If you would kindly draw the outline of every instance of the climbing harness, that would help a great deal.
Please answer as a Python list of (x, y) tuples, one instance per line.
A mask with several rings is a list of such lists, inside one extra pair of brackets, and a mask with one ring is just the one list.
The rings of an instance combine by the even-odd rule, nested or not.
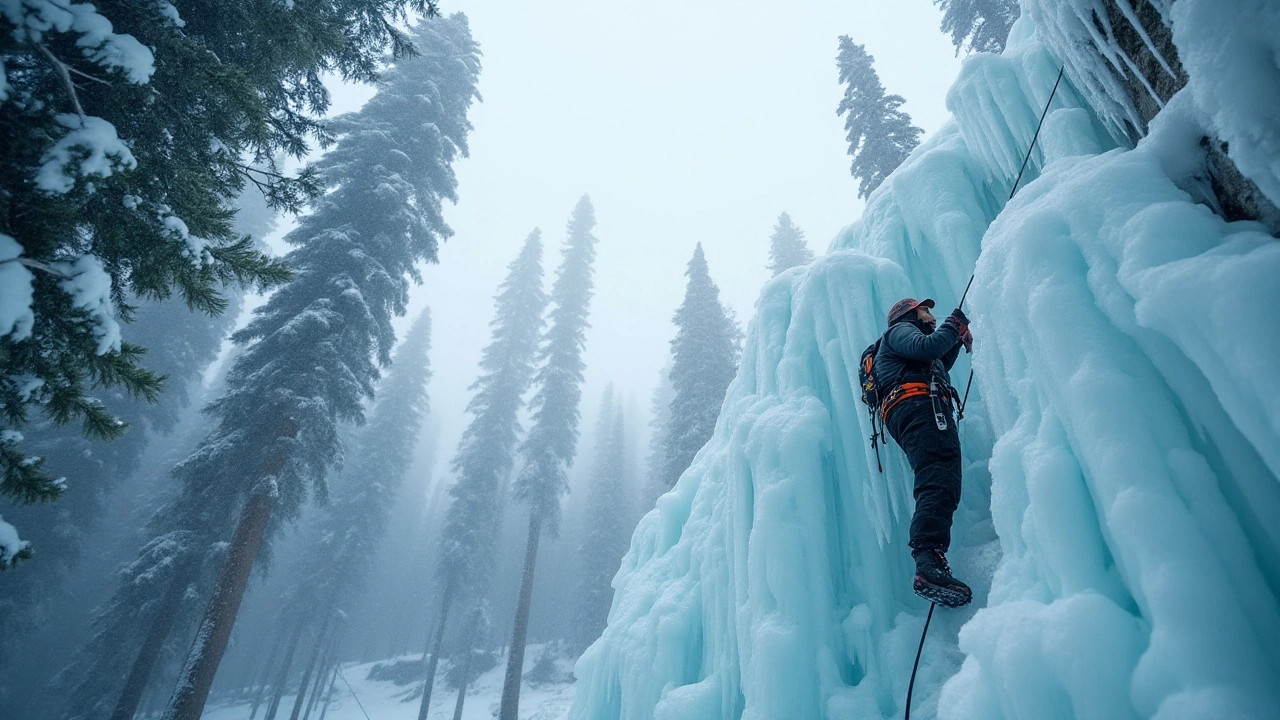
[(906, 701), (904, 720), (910, 720), (911, 704), (916, 677), (924, 643), (934, 610), (936, 607), (936, 603), (931, 603), (930, 607), (922, 633), (910, 679)]
[[(1060, 67), (1058, 75), (1038, 122), (1036, 129), (1010, 193), (1007, 202), (1011, 200), (1015, 194), (1037, 140), (1048, 111), (1065, 71), (1065, 64)], [(963, 418), (974, 376), (973, 370), (971, 369), (963, 398), (958, 407), (958, 420)], [(958, 307), (961, 310), (976, 276), (976, 269), (967, 284)]]

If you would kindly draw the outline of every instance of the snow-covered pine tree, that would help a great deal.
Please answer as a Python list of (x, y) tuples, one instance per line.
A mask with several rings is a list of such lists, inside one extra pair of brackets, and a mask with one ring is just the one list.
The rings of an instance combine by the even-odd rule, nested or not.
[(229, 550), (164, 716), (168, 720), (199, 720), (253, 566), (269, 529), (295, 517), (310, 489), (323, 498), (326, 471), (342, 457), (337, 423), (363, 421), (363, 400), (373, 396), (379, 366), (388, 363), (395, 336), (390, 320), (405, 311), (410, 280), (421, 280), (416, 263), (436, 260), (438, 242), (452, 234), (441, 214), (444, 199), (456, 200), (456, 179), (451, 162), (467, 152), (468, 109), (477, 96), (479, 51), (463, 15), (420, 21), (411, 35), (420, 55), (402, 61), (386, 73), (379, 91), (359, 112), (332, 122), (340, 141), (317, 165), (329, 191), (286, 239), (295, 248), (286, 259), (296, 278), (276, 292), (235, 340), (251, 344), (228, 375), (228, 393), (209, 407), (220, 425), (176, 471), (180, 478), (218, 483), (224, 503), (241, 506)]
[[(140, 696), (171, 627), (184, 598), (205, 599), (210, 593), (201, 570), (221, 566), (221, 573), (165, 717), (185, 720), (199, 716), (259, 548), (272, 531), (295, 516), (309, 492), (324, 496), (326, 471), (342, 456), (337, 426), (344, 421), (358, 422), (395, 340), (391, 319), (404, 311), (410, 279), (418, 279), (417, 262), (435, 260), (438, 241), (452, 233), (441, 218), (442, 201), (455, 199), (456, 180), (451, 163), (466, 152), (467, 111), (475, 98), (480, 55), (463, 15), (421, 22), (411, 33), (420, 55), (402, 60), (386, 73), (378, 94), (360, 111), (331, 122), (338, 144), (316, 166), (328, 191), (286, 239), (295, 248), (286, 259), (296, 278), (273, 295), (235, 340), (247, 346), (228, 374), (226, 394), (208, 407), (216, 427), (175, 471), (182, 493), (156, 523), (157, 534), (126, 577), (163, 583), (146, 588), (144, 608), (129, 608), (116, 602), (140, 589), (123, 585), (100, 632), (125, 644), (98, 648), (79, 677), (87, 682), (120, 666), (123, 653), (136, 657), (127, 685)], [(118, 683), (85, 695), (79, 711), (98, 718), (121, 697)], [(149, 634), (139, 653), (139, 622), (160, 638), (158, 647)]]
[[(329, 640), (327, 631), (334, 614), (350, 611), (346, 605), (363, 584), (372, 561), (382, 541), (387, 520), (411, 461), (427, 409), (427, 384), (431, 374), (428, 359), (431, 333), (430, 312), (424, 309), (398, 347), (386, 378), (377, 384), (377, 401), (353, 444), (351, 458), (337, 482), (332, 501), (303, 526), (302, 555), (286, 570), (293, 580), (279, 602), (280, 625), (295, 618), (302, 629), (315, 632), (312, 657), (317, 657)], [(289, 671), (282, 660), (282, 674)]]
[(741, 332), (729, 311), (720, 301), (718, 288), (711, 278), (703, 250), (699, 242), (687, 268), (688, 283), (684, 300), (674, 317), (678, 333), (671, 343), (672, 351), (671, 382), (674, 393), (670, 406), (670, 417), (664, 429), (662, 478), (665, 489), (670, 489), (689, 466), (696, 454), (712, 435), (729, 385), (735, 376), (740, 348)]
[(573, 617), (570, 629), (570, 650), (577, 656), (599, 637), (605, 626), (613, 595), (611, 583), (626, 550), (631, 528), (626, 520), (631, 517), (626, 482), (627, 466), (625, 418), (621, 397), (615, 397), (611, 383), (605, 391), (596, 427), (593, 465), (586, 507), (586, 524), (579, 548), (578, 579)]
[(457, 688), (458, 692), (455, 704), (453, 720), (461, 720), (468, 687), (476, 678), (496, 665), (498, 658), (490, 646), (492, 627), (487, 601), (479, 598), (464, 623), (465, 631), (459, 639), (460, 645), (453, 653), (452, 662), (446, 676), (448, 684)]
[(275, 207), (296, 210), (321, 187), (312, 173), (287, 178), (275, 168), (257, 169), (253, 160), (270, 162), (281, 152), (300, 158), (329, 133), (319, 122), (329, 103), (322, 75), (333, 71), (352, 81), (373, 81), (389, 46), (400, 56), (412, 49), (397, 25), (409, 9), (428, 10), (428, 0), (346, 0), (316, 4), (230, 0), (214, 3), (180, 3), (182, 15), (172, 2), (24, 0), (4, 3), (0, 16), (4, 69), (0, 87), (0, 195), (6, 209), (0, 216), (0, 329), (0, 432), (0, 459), (0, 492), (28, 501), (53, 499), (63, 487), (37, 462), (31, 462), (18, 433), (37, 412), (60, 424), (78, 424), (91, 439), (118, 438), (126, 427), (90, 395), (104, 387), (155, 401), (162, 377), (143, 367), (142, 347), (121, 340), (119, 322), (129, 320), (133, 301), (180, 296), (190, 309), (217, 315), (226, 308), (225, 284), (274, 285), (288, 278), (284, 267), (261, 253), (231, 226), (234, 199), (248, 182), (262, 187)]
[[(119, 441), (92, 441), (76, 428), (60, 426), (47, 419), (35, 422), (25, 436), (25, 448), (45, 458), (52, 474), (69, 478), (68, 489), (57, 503), (21, 504), (0, 495), (0, 513), (24, 529), (23, 538), (32, 543), (40, 559), (0, 582), (0, 636), (7, 640), (0, 645), (0, 714), (15, 720), (25, 720), (24, 707), (33, 710), (30, 720), (48, 717), (50, 699), (35, 700), (35, 694), (47, 691), (47, 680), (65, 665), (68, 654), (82, 641), (64, 622), (50, 623), (57, 616), (88, 614), (93, 604), (84, 602), (80, 562), (90, 538), (98, 529), (109, 501), (123, 480), (135, 474), (151, 439), (172, 433), (194, 396), (202, 373), (212, 362), (239, 314), (243, 294), (237, 287), (227, 290), (228, 311), (220, 316), (194, 314), (177, 299), (141, 303), (131, 323), (122, 326), (122, 337), (148, 349), (146, 365), (168, 378), (160, 402), (150, 403), (112, 391), (104, 400), (104, 407), (131, 428)], [(275, 226), (276, 217), (257, 188), (250, 187), (237, 199), (236, 232), (259, 241)], [(114, 563), (100, 551), (92, 558), (98, 563)], [(10, 665), (7, 659), (21, 656), (21, 662)]]
[(583, 358), (590, 303), (593, 292), (593, 264), (595, 257), (594, 210), (586, 195), (576, 205), (568, 226), (568, 236), (551, 294), (550, 322), (538, 357), (543, 364), (535, 377), (536, 392), (532, 400), (533, 426), (519, 448), (523, 463), (514, 485), (514, 496), (529, 505), (530, 517), (527, 544), (500, 709), (500, 720), (517, 720), (519, 697), (538, 545), (544, 531), (552, 535), (559, 530), (561, 496), (567, 491), (567, 470), (573, 460), (577, 444), (582, 380), (585, 368)]
[(473, 417), (465, 430), (452, 464), (455, 480), (449, 491), (452, 500), (445, 517), (437, 575), (442, 589), (440, 607), (428, 653), (419, 718), (426, 718), (450, 608), (460, 592), (483, 598), (494, 558), (496, 531), (501, 525), (502, 493), (507, 490), (520, 430), (518, 415), (532, 379), (547, 300), (543, 287), (541, 232), (535, 229), (526, 239), (495, 298), (495, 314), (490, 324), (491, 340), (483, 352), (480, 363), (481, 375), (469, 388), (474, 394), (465, 411)]
[(664, 476), (665, 462), (665, 446), (666, 428), (670, 420), (674, 390), (671, 383), (671, 364), (669, 359), (660, 372), (658, 382), (650, 398), (650, 417), (648, 425), (650, 433), (648, 453), (645, 463), (645, 488), (642, 494), (642, 514), (652, 508), (657, 498), (670, 489)]
[(932, 0), (942, 10), (943, 16), (940, 29), (945, 33), (949, 34), (957, 52), (991, 52), (998, 53), (1003, 51), (1011, 28), (1020, 15), (1020, 9), (1017, 0)]
[(896, 168), (901, 164), (918, 144), (923, 131), (911, 124), (910, 116), (899, 108), (905, 101), (900, 95), (887, 95), (873, 66), (874, 59), (862, 45), (855, 44), (848, 36), (840, 36), (837, 62), (840, 83), (846, 85), (844, 95), (837, 109), (837, 115), (844, 115), (849, 146), (848, 153), (852, 157), (851, 174), (859, 180), (858, 197), (867, 197)]
[(788, 213), (782, 212), (779, 217), (771, 237), (769, 269), (774, 277), (789, 268), (807, 264), (813, 260), (814, 256), (804, 239), (804, 234), (792, 221)]

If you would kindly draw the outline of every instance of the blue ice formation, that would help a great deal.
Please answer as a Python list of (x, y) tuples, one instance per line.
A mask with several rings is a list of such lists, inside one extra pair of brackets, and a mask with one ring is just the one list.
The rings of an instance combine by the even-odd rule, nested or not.
[[(867, 440), (872, 430), (856, 386), (858, 355), (884, 328), (884, 311), (899, 297), (928, 295), (948, 312), (977, 268), (970, 300), (977, 383), (961, 430), (967, 468), (951, 556), (956, 573), (976, 589), (970, 608), (937, 611), (925, 646), (912, 717), (975, 720), (1275, 718), (1280, 708), (1280, 328), (1271, 317), (1280, 306), (1280, 243), (1255, 223), (1227, 222), (1193, 199), (1199, 138), (1210, 128), (1251, 138), (1258, 155), (1238, 164), (1280, 174), (1279, 115), (1227, 128), (1202, 106), (1221, 89), (1196, 77), (1209, 55), (1189, 63), (1193, 82), (1164, 108), (1136, 149), (1123, 147), (1123, 113), (1097, 100), (1108, 89), (1062, 81), (1017, 196), (1004, 205), (1058, 71), (1049, 3), (1027, 3), (1004, 55), (969, 58), (947, 100), (955, 120), (919, 148), (870, 199), (861, 220), (839, 234), (825, 258), (776, 278), (761, 293), (737, 378), (728, 393), (715, 434), (677, 484), (640, 523), (617, 577), (608, 628), (579, 661), (573, 720), (854, 719), (902, 717), (907, 680), (928, 605), (911, 594), (907, 531), (912, 506), (909, 468), (891, 443), (881, 475)], [(1207, 0), (1155, 1), (1164, 12), (1204, 15)], [(1260, 73), (1251, 93), (1280, 98), (1280, 78)], [(1241, 0), (1261, 20), (1280, 24), (1276, 3)], [(1193, 51), (1194, 33), (1175, 24), (1174, 37)], [(952, 376), (965, 379), (971, 357), (963, 355)]]

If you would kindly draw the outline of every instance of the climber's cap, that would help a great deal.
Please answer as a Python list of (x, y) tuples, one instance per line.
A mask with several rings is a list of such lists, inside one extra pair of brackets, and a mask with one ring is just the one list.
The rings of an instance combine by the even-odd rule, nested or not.
[(888, 314), (888, 323), (891, 324), (900, 319), (917, 308), (923, 306), (931, 309), (935, 307), (935, 302), (931, 299), (917, 300), (908, 297), (901, 300), (893, 305)]

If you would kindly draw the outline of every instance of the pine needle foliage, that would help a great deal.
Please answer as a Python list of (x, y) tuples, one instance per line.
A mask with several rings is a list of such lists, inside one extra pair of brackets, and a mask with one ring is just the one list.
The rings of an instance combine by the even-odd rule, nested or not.
[(804, 239), (804, 232), (794, 225), (788, 213), (782, 212), (779, 217), (771, 237), (769, 269), (774, 277), (790, 268), (807, 264), (813, 260), (814, 256)]
[[(411, 13), (435, 10), (427, 0), (343, 0), (294, 3), (234, 0), (171, 2), (26, 0), (5, 3), (0, 23), (0, 255), (0, 281), (24, 292), (0, 329), (0, 429), (17, 430), (45, 416), (60, 424), (78, 423), (88, 438), (118, 439), (125, 427), (88, 394), (116, 387), (137, 398), (155, 401), (164, 377), (144, 368), (143, 348), (119, 343), (116, 323), (130, 320), (136, 302), (178, 297), (193, 311), (214, 315), (227, 309), (227, 284), (266, 289), (289, 279), (289, 268), (265, 255), (233, 227), (234, 200), (249, 183), (259, 186), (276, 209), (296, 212), (325, 188), (314, 170), (288, 177), (274, 162), (282, 154), (299, 158), (334, 139), (320, 119), (330, 104), (322, 75), (332, 71), (353, 82), (376, 80), (390, 50), (398, 58), (414, 52), (410, 38), (396, 26)], [(10, 435), (0, 448), (0, 492), (28, 501), (54, 499), (61, 490), (37, 461), (22, 456), (17, 436)]]
[(518, 417), (531, 382), (547, 299), (543, 286), (541, 232), (535, 229), (527, 238), (517, 258), (509, 265), (508, 273), (495, 298), (495, 314), (490, 324), (491, 340), (483, 352), (480, 365), (482, 375), (468, 388), (474, 393), (466, 409), (472, 419), (465, 430), (452, 463), (455, 480), (449, 491), (452, 501), (446, 513), (438, 571), (443, 584), (467, 587), (485, 583), (484, 573), (492, 564), (495, 536), (493, 529), (500, 526), (502, 501), (513, 469), (520, 428)]
[(578, 550), (578, 580), (570, 634), (570, 649), (578, 655), (599, 636), (605, 627), (613, 596), (612, 580), (626, 551), (631, 529), (624, 519), (630, 516), (626, 484), (627, 460), (625, 417), (621, 399), (616, 397), (611, 383), (604, 393), (595, 431), (594, 456), (586, 508), (586, 525)]
[(887, 95), (873, 65), (874, 59), (862, 45), (855, 44), (848, 36), (840, 36), (837, 62), (840, 83), (846, 87), (836, 113), (845, 117), (846, 138), (849, 145), (848, 154), (852, 156), (851, 173), (859, 182), (858, 196), (865, 198), (882, 183), (889, 174), (901, 164), (919, 143), (923, 131), (911, 124), (911, 117), (899, 108), (905, 101), (900, 95)]
[[(242, 506), (254, 493), (269, 492), (273, 504), (262, 556), (269, 557), (270, 540), (281, 525), (295, 518), (308, 496), (327, 499), (326, 473), (342, 462), (341, 424), (363, 424), (365, 410), (396, 339), (391, 320), (405, 311), (411, 281), (420, 281), (418, 263), (435, 261), (438, 244), (452, 233), (441, 217), (444, 200), (456, 201), (456, 178), (451, 164), (467, 153), (468, 110), (477, 97), (480, 53), (462, 14), (420, 22), (408, 37), (418, 51), (382, 73), (379, 92), (358, 112), (336, 119), (330, 126), (337, 144), (314, 168), (325, 190), (285, 240), (294, 248), (284, 260), (294, 277), (257, 310), (255, 319), (232, 339), (244, 347), (227, 375), (225, 394), (206, 408), (214, 428), (173, 472), (182, 489), (150, 524), (151, 541), (98, 621), (98, 638), (131, 638), (121, 647), (93, 640), (83, 668), (73, 674), (84, 687), (75, 717), (102, 717), (93, 704), (113, 702), (119, 691), (103, 681), (122, 653), (131, 658), (145, 629), (163, 612), (155, 603), (131, 608), (126, 599), (141, 592), (155, 599), (164, 590), (148, 584), (176, 578), (191, 585), (180, 601), (198, 610), (213, 584), (208, 569), (220, 566)], [(185, 614), (176, 626), (189, 629), (191, 616)]]
[(956, 48), (957, 55), (962, 52), (988, 52), (999, 53), (1003, 51), (1011, 28), (1020, 15), (1020, 8), (1016, 0), (932, 0), (943, 13), (940, 30), (949, 35)]
[(576, 206), (568, 226), (568, 236), (551, 294), (550, 323), (538, 357), (542, 364), (534, 379), (536, 390), (531, 402), (533, 426), (519, 448), (525, 463), (514, 483), (515, 496), (529, 505), (532, 513), (540, 516), (544, 531), (553, 536), (557, 533), (561, 514), (560, 499), (568, 489), (567, 472), (575, 455), (580, 415), (581, 386), (585, 368), (583, 359), (590, 302), (593, 292), (593, 263), (595, 258), (594, 209), (585, 195)]
[[(307, 616), (321, 597), (336, 611), (342, 611), (364, 582), (384, 535), (390, 512), (413, 459), (413, 453), (428, 410), (427, 385), (431, 376), (428, 358), (431, 338), (430, 312), (423, 310), (398, 347), (386, 378), (378, 384), (378, 400), (354, 443), (352, 459), (340, 477), (332, 502), (318, 509), (314, 521), (304, 524), (303, 552), (288, 572), (294, 581), (281, 600), (281, 620)], [(312, 617), (312, 625), (323, 623), (323, 617)]]
[(678, 333), (671, 343), (672, 353), (671, 381), (673, 392), (669, 418), (663, 432), (663, 456), (662, 479), (665, 489), (670, 489), (692, 462), (696, 454), (712, 436), (729, 385), (735, 376), (740, 349), (741, 332), (728, 309), (720, 301), (718, 288), (711, 278), (703, 249), (699, 242), (685, 272), (688, 278), (684, 301), (673, 317)]

